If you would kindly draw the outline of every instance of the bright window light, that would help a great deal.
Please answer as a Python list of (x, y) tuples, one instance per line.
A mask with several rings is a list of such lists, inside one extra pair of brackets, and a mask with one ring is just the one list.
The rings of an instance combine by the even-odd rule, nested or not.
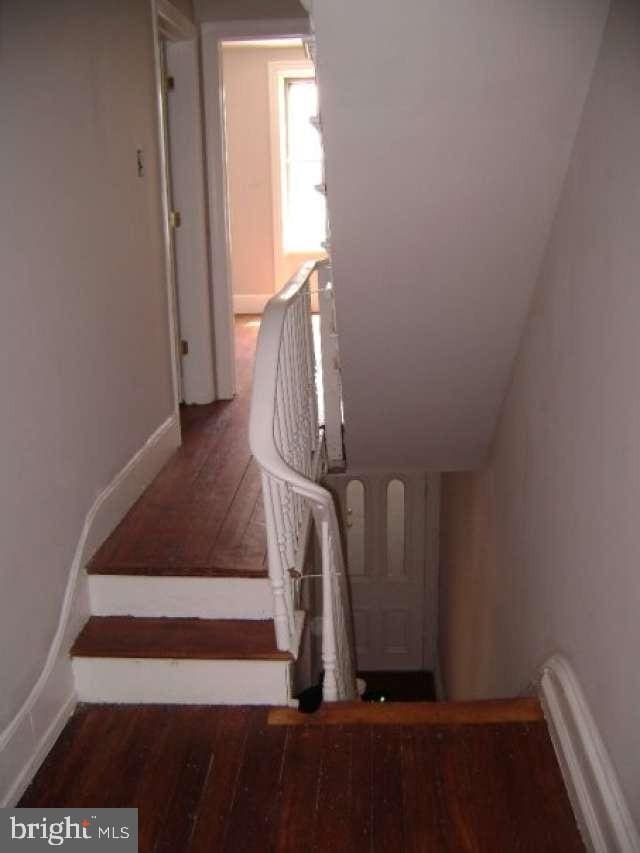
[(283, 237), (285, 252), (322, 252), (322, 243), (326, 238), (326, 203), (324, 195), (315, 189), (322, 181), (322, 153), (319, 134), (309, 121), (317, 115), (318, 105), (317, 85), (311, 77), (297, 77), (284, 79), (284, 110), (285, 143), (283, 153)]

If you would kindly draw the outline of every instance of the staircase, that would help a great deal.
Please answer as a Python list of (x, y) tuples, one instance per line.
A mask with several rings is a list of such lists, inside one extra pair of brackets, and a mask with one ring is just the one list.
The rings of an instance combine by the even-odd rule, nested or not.
[[(255, 368), (259, 393), (254, 395), (251, 417), (251, 440), (257, 463), (249, 451), (249, 406), (254, 340), (246, 330), (238, 339), (240, 394), (232, 403), (204, 407), (200, 420), (187, 425), (184, 444), (92, 560), (87, 570), (92, 615), (71, 649), (78, 696), (84, 702), (265, 705), (288, 705), (295, 692), (295, 668), (306, 623), (300, 587), (305, 572), (323, 576), (323, 658), (325, 699), (353, 698), (355, 688), (349, 605), (333, 498), (317, 482), (326, 467), (326, 448), (318, 426), (310, 283), (316, 264), (306, 264), (270, 303), (263, 316)], [(310, 540), (318, 536), (318, 565)]]
[(272, 621), (243, 619), (220, 620), (183, 617), (160, 618), (129, 616), (93, 616), (79, 636), (72, 650), (76, 686), (80, 700), (88, 702), (205, 704), (286, 704), (291, 697), (291, 671), (293, 655), (276, 649)]

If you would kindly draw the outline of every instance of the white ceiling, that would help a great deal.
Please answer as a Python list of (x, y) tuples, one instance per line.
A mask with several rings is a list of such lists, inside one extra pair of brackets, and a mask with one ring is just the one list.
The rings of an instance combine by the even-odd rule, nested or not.
[(595, 61), (608, 6), (607, 0), (403, 0), (400, 4), (381, 0), (314, 0), (313, 17), (316, 30), (341, 351), (349, 462), (355, 466), (461, 468), (478, 466), (486, 453), (509, 379)]

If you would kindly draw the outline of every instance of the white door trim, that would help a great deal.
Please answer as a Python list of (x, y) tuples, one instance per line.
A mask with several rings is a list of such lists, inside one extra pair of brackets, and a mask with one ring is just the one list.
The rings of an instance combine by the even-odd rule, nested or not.
[(171, 248), (171, 239), (169, 221), (169, 208), (170, 190), (168, 174), (167, 127), (163, 89), (162, 70), (163, 65), (162, 61), (160, 43), (161, 38), (193, 38), (196, 33), (194, 25), (177, 9), (167, 0), (150, 0), (154, 56), (154, 67), (158, 121), (158, 138), (165, 263), (165, 280), (167, 295), (171, 366), (175, 416), (180, 430), (179, 408), (181, 399), (180, 357), (177, 348), (178, 330), (179, 326), (174, 264)]
[(226, 40), (249, 40), (265, 38), (305, 37), (309, 35), (309, 22), (305, 17), (297, 19), (208, 22), (201, 25), (203, 81), (205, 113), (205, 140), (208, 168), (210, 240), (214, 325), (216, 384), (218, 399), (230, 399), (234, 395), (236, 387), (233, 327), (233, 298), (230, 265), (230, 249), (227, 192), (227, 181), (223, 86), (221, 70), (220, 43)]

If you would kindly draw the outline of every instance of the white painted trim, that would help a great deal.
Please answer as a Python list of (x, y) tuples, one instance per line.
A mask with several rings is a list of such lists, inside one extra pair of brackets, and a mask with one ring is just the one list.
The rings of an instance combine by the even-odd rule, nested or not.
[(97, 548), (115, 527), (179, 445), (180, 441), (179, 425), (172, 414), (154, 432), (110, 483), (99, 493), (86, 515), (70, 569), (57, 627), (43, 669), (25, 701), (12, 720), (0, 734), (0, 802), (7, 802), (21, 784), (27, 784), (38, 766), (36, 761), (41, 745), (46, 743), (55, 721), (70, 701), (69, 696), (73, 691), (68, 651), (78, 629), (89, 613), (86, 575), (82, 570)]
[(170, 185), (167, 118), (165, 105), (163, 77), (163, 64), (161, 50), (161, 22), (158, 4), (161, 0), (150, 0), (151, 6), (155, 88), (158, 129), (158, 146), (160, 171), (161, 207), (165, 269), (165, 286), (167, 294), (168, 326), (174, 405), (174, 411), (179, 426), (179, 406), (182, 398), (180, 354), (178, 350), (179, 342), (179, 324), (175, 272), (175, 263), (169, 218), (170, 208)]
[(587, 848), (594, 853), (637, 853), (640, 849), (640, 838), (627, 804), (615, 770), (576, 676), (568, 661), (560, 655), (555, 655), (542, 666), (539, 681), (540, 696), (552, 739), (579, 825)]
[(151, 434), (144, 444), (99, 495), (88, 513), (83, 534), (86, 538), (83, 548), (81, 567), (85, 565), (97, 549), (112, 531), (180, 445), (179, 423), (172, 414)]
[(273, 294), (235, 294), (233, 297), (234, 314), (262, 314), (268, 301), (272, 298)]
[(208, 619), (255, 619), (264, 620), (273, 618), (273, 599), (268, 578), (180, 577), (101, 575), (89, 575), (89, 590), (92, 614), (99, 616), (116, 615), (142, 617), (186, 617)]
[(205, 110), (205, 140), (208, 177), (208, 199), (210, 242), (210, 267), (211, 271), (214, 326), (216, 389), (219, 400), (233, 398), (236, 389), (232, 283), (231, 278), (227, 188), (226, 153), (222, 67), (220, 53), (222, 40), (245, 40), (264, 37), (275, 38), (290, 36), (303, 37), (308, 35), (309, 21), (305, 18), (298, 19), (207, 22), (201, 25), (203, 84), (203, 94)]
[(73, 661), (79, 700), (89, 702), (194, 704), (203, 705), (231, 704), (236, 705), (285, 705), (289, 702), (292, 662), (285, 660), (222, 660), (107, 658), (75, 657)]
[(15, 807), (58, 738), (75, 709), (77, 704), (75, 690), (61, 703), (49, 726), (37, 742), (32, 754), (23, 766), (10, 789), (0, 800), (0, 808)]

